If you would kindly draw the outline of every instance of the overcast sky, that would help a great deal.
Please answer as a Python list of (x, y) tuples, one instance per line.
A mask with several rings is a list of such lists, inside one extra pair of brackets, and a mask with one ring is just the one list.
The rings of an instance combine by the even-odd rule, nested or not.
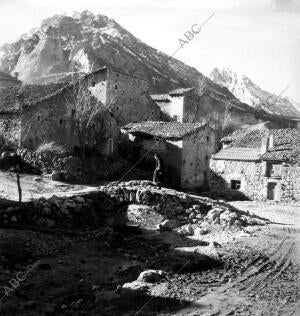
[(285, 94), (300, 102), (300, 0), (125, 0), (0, 0), (0, 44), (16, 40), (20, 35), (39, 25), (42, 19), (57, 14), (68, 13), (85, 10), (106, 15), (114, 19), (125, 28), (146, 43), (168, 54), (172, 54), (179, 45), (179, 38), (184, 39), (184, 33), (190, 29), (196, 22), (200, 26), (212, 13), (216, 13), (194, 39), (174, 56), (180, 60), (206, 74), (214, 67), (227, 67), (245, 74), (261, 87), (274, 93), (280, 93), (286, 86), (291, 85)]

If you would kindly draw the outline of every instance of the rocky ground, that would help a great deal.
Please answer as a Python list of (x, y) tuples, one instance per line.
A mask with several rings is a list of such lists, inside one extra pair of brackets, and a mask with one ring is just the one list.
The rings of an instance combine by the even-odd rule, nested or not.
[[(190, 214), (194, 214), (190, 221), (174, 229), (172, 220), (165, 221), (166, 213), (158, 211), (152, 198), (160, 193), (165, 198), (173, 200), (172, 192), (164, 190), (159, 192), (146, 186), (138, 195), (141, 203), (129, 202), (127, 214), (129, 221), (126, 226), (104, 222), (96, 228), (77, 228), (67, 227), (62, 230), (55, 227), (44, 230), (39, 227), (32, 227), (26, 230), (2, 227), (0, 247), (1, 264), (0, 275), (1, 315), (165, 315), (293, 315), (297, 315), (297, 301), (299, 297), (299, 251), (298, 229), (299, 217), (299, 204), (283, 205), (248, 202), (232, 202), (233, 207), (225, 206), (239, 217), (244, 216), (244, 224), (236, 223), (237, 216), (232, 224), (220, 220), (222, 212), (212, 219), (207, 211), (206, 216), (201, 215), (201, 222), (197, 217), (197, 207), (188, 207), (184, 210), (188, 219)], [(124, 197), (124, 187), (135, 189), (133, 183), (105, 188), (106, 192), (122, 192)], [(250, 211), (261, 217), (269, 218), (274, 224), (245, 212)], [(153, 194), (148, 205), (144, 202), (149, 193)], [(198, 205), (202, 203), (211, 203), (210, 199), (200, 199)], [(220, 201), (219, 206), (226, 205)]]

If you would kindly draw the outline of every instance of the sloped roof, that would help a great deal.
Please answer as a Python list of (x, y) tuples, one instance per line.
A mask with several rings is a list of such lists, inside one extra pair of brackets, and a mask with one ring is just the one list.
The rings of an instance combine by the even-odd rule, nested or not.
[(0, 92), (0, 112), (13, 112), (19, 110), (20, 102), (24, 106), (30, 105), (37, 102), (50, 97), (60, 92), (66, 85), (65, 83), (55, 83), (57, 84), (37, 85), (31, 85), (13, 86), (1, 89)]
[[(251, 130), (246, 132), (242, 130), (239, 130), (228, 136), (232, 137), (233, 134), (235, 139), (227, 148), (221, 150), (213, 156), (213, 159), (243, 160), (261, 160), (284, 161), (289, 160), (294, 154), (295, 150), (300, 148), (300, 130), (286, 128), (288, 129), (274, 129), (270, 130), (266, 129)], [(273, 135), (273, 147), (268, 149), (266, 153), (260, 155), (262, 139), (271, 135)], [(248, 155), (249, 159), (243, 158)]]
[(152, 100), (162, 102), (171, 102), (170, 98), (168, 94), (153, 94), (155, 95), (151, 95)]
[(207, 122), (199, 123), (190, 123), (170, 122), (166, 122), (158, 121), (160, 122), (151, 121), (147, 121), (149, 122), (131, 123), (123, 127), (122, 130), (128, 133), (135, 135), (142, 135), (156, 137), (171, 140), (179, 140), (186, 136), (195, 132), (207, 125)]
[(245, 147), (256, 148), (261, 146), (262, 138), (267, 137), (272, 134), (274, 138), (274, 145), (278, 150), (289, 149), (294, 147), (298, 144), (299, 146), (300, 137), (300, 133), (297, 129), (292, 129), (286, 128), (288, 129), (283, 129), (261, 130), (253, 130), (248, 132), (241, 138), (232, 143), (232, 146), (237, 147)]
[(256, 161), (260, 159), (260, 152), (261, 152), (260, 148), (255, 148), (235, 147), (229, 147), (219, 151), (219, 152), (212, 156), (213, 159), (224, 160), (233, 160), (252, 161)]
[(254, 130), (268, 130), (270, 129), (269, 124), (270, 126), (270, 122), (262, 122), (264, 123), (259, 123), (254, 125), (248, 126), (249, 127), (239, 129), (230, 134), (226, 136), (221, 139), (221, 142), (234, 142), (244, 138), (247, 134)]
[(180, 88), (173, 90), (168, 93), (171, 96), (181, 96), (188, 92), (192, 91), (193, 90), (195, 89), (192, 87), (190, 88)]

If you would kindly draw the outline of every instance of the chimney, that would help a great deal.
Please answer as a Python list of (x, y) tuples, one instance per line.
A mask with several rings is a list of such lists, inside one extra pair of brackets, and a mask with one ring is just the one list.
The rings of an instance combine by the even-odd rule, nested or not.
[(269, 137), (263, 137), (262, 140), (261, 150), (261, 154), (264, 154), (268, 151)]
[(268, 148), (271, 149), (273, 149), (274, 145), (274, 136), (272, 133), (269, 137), (269, 144)]

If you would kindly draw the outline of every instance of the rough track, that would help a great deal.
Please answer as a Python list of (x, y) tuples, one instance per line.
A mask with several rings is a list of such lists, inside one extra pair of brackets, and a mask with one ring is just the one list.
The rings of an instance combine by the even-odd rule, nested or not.
[[(240, 262), (239, 276), (232, 282), (222, 285), (193, 303), (188, 307), (176, 313), (177, 316), (206, 315), (288, 315), (300, 315), (300, 307), (299, 303), (300, 291), (299, 273), (300, 263), (300, 211), (300, 207), (296, 205), (291, 209), (288, 209), (287, 214), (284, 213), (285, 207), (275, 207), (272, 214), (263, 214), (268, 217), (273, 221), (280, 224), (273, 224), (268, 227), (263, 229), (258, 235), (245, 240), (245, 244), (250, 245), (253, 249), (257, 249), (260, 255), (249, 260)], [(241, 250), (244, 243), (240, 242)]]

